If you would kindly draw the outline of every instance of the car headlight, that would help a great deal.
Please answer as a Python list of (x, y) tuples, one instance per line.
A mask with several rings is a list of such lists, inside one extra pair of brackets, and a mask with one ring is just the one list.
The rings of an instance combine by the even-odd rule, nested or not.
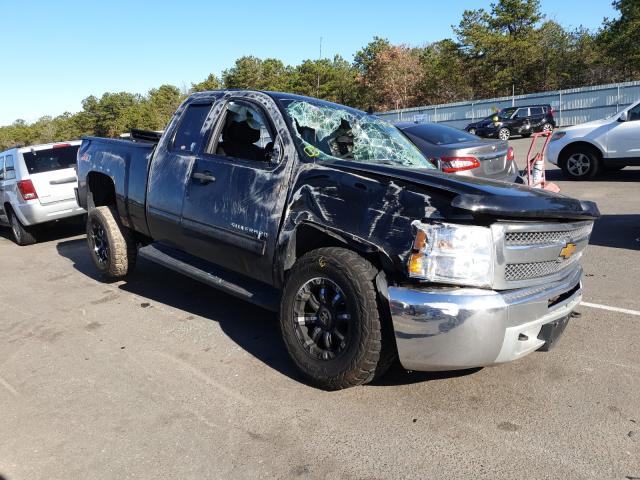
[(566, 136), (566, 132), (564, 131), (558, 131), (553, 134), (551, 139), (549, 140), (552, 141), (558, 140)]
[(492, 283), (494, 266), (492, 234), (491, 229), (487, 227), (441, 223), (437, 224), (427, 224), (417, 221), (412, 224), (417, 229), (412, 252), (409, 258), (408, 272), (410, 277), (433, 282), (482, 287), (490, 287)]

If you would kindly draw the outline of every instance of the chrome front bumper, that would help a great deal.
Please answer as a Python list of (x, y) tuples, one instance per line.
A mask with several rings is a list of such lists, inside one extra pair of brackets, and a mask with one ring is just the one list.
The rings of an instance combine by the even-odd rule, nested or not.
[(582, 296), (581, 281), (582, 269), (578, 266), (566, 278), (555, 282), (537, 286), (499, 292), (472, 288), (424, 288), (388, 287), (388, 295), (400, 362), (406, 369), (427, 371), (450, 370), (487, 366), (508, 362), (522, 357), (541, 347), (546, 342), (538, 338), (543, 325), (566, 318), (580, 302)]

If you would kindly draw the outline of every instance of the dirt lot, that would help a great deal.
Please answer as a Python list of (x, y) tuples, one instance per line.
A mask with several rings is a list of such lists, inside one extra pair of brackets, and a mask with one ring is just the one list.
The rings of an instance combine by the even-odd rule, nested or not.
[[(499, 478), (628, 479), (640, 477), (640, 316), (581, 305), (582, 318), (571, 321), (558, 347), (550, 353), (538, 353), (506, 366), (457, 373), (421, 374), (395, 369), (378, 384), (331, 393), (320, 391), (304, 384), (293, 370), (278, 335), (275, 316), (143, 260), (128, 281), (107, 283), (95, 273), (79, 228), (54, 228), (40, 244), (21, 248), (12, 243), (7, 229), (0, 229), (0, 479), (249, 478)], [(565, 194), (597, 201), (602, 212), (585, 257), (585, 301), (591, 304), (640, 311), (640, 169), (627, 169), (593, 182), (563, 182), (556, 169), (548, 173)], [(521, 160), (527, 141), (512, 141)]]

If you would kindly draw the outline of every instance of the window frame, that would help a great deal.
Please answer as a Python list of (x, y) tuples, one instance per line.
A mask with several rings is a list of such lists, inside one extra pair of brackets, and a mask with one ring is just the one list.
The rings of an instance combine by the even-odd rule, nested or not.
[(228, 107), (230, 103), (234, 103), (243, 104), (258, 111), (265, 120), (267, 129), (275, 146), (279, 141), (279, 136), (271, 118), (263, 107), (256, 102), (240, 97), (232, 97), (227, 99), (222, 107), (216, 123), (212, 129), (205, 147), (202, 151), (202, 156), (228, 159), (230, 163), (237, 163), (241, 162), (245, 165), (261, 166), (263, 170), (267, 167), (275, 166), (280, 163), (280, 158), (273, 161), (265, 160), (259, 161), (220, 154), (216, 152), (219, 143), (219, 139), (225, 124), (229, 110)]
[[(640, 120), (640, 102), (632, 107), (628, 110), (628, 121), (630, 121), (635, 122)], [(637, 110), (637, 117), (635, 118), (631, 118), (631, 116), (632, 112)]]
[(192, 106), (196, 107), (201, 106), (208, 106), (209, 109), (202, 123), (201, 130), (205, 124), (213, 109), (214, 101), (210, 100), (211, 101), (206, 101), (192, 102), (185, 106), (184, 110), (181, 114), (180, 118), (172, 132), (171, 135), (167, 150), (172, 153), (184, 154), (197, 155), (201, 152), (203, 147), (206, 143), (207, 132), (204, 136), (197, 149), (193, 151), (181, 150), (175, 147), (175, 139), (186, 118), (187, 113)]

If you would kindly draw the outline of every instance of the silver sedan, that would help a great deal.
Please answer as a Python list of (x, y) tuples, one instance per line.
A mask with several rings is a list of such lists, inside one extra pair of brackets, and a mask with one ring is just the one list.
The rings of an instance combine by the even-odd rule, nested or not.
[(441, 124), (431, 123), (399, 123), (395, 125), (421, 150), (424, 155), (444, 172), (511, 182), (521, 182), (512, 147), (508, 147), (508, 142), (500, 140), (486, 140), (464, 131)]

